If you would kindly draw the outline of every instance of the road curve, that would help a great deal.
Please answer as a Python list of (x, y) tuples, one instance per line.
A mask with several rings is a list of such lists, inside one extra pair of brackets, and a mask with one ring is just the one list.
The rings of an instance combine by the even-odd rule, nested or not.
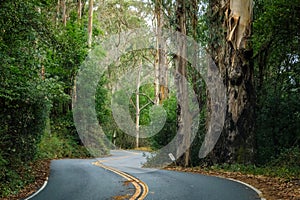
[(240, 183), (222, 178), (191, 173), (162, 170), (156, 170), (144, 168), (141, 168), (142, 164), (147, 160), (143, 156), (143, 152), (133, 151), (120, 151), (117, 150), (111, 151), (112, 157), (97, 159), (103, 164), (127, 173), (141, 180), (148, 185), (149, 191), (145, 199), (150, 200), (199, 200), (256, 200), (260, 199), (259, 195), (252, 189)]
[(190, 173), (143, 168), (140, 166), (147, 160), (143, 156), (143, 152), (134, 151), (112, 150), (111, 152), (112, 156), (104, 158), (94, 159), (86, 159), (84, 160), (78, 159), (56, 160), (51, 162), (51, 169), (48, 184), (41, 192), (32, 198), (32, 200), (101, 200), (114, 199), (113, 197), (126, 197), (131, 200), (137, 199), (154, 200), (235, 200), (256, 200), (260, 199), (259, 195), (252, 189), (240, 183), (233, 181), (221, 178)]

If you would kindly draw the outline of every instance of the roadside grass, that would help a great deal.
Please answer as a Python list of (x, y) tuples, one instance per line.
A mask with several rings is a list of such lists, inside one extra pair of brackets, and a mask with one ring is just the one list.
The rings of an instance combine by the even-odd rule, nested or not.
[(251, 164), (253, 165), (237, 164), (222, 164), (205, 167), (201, 166), (202, 169), (208, 170), (219, 171), (219, 170), (233, 172), (239, 172), (244, 174), (261, 175), (270, 177), (274, 177), (283, 178), (287, 180), (298, 179), (300, 180), (300, 148), (294, 147), (295, 148), (286, 149), (282, 150), (281, 154), (276, 158), (270, 159), (270, 161), (263, 165), (257, 165)]

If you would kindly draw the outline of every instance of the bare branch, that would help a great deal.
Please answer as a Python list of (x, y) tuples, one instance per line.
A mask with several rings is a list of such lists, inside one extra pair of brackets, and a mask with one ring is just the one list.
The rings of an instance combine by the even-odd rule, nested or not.
[(130, 99), (130, 102), (133, 106), (135, 109), (136, 111), (136, 106), (133, 102), (131, 97)]
[(145, 108), (150, 104), (154, 102), (148, 102), (148, 103), (141, 107), (140, 110), (141, 111)]
[[(139, 95), (141, 95), (147, 97), (147, 98), (151, 103), (155, 104), (155, 103), (147, 94), (143, 93), (139, 93)], [(135, 94), (136, 94), (136, 92), (132, 92)]]

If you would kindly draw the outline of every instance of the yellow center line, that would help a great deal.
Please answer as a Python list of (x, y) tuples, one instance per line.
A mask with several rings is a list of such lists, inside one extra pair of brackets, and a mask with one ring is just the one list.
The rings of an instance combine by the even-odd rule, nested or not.
[(143, 200), (147, 195), (149, 190), (147, 185), (142, 181), (139, 179), (131, 175), (113, 168), (104, 165), (99, 161), (98, 161), (91, 164), (101, 167), (119, 175), (131, 182), (134, 186), (136, 190), (132, 197), (131, 196), (130, 200)]

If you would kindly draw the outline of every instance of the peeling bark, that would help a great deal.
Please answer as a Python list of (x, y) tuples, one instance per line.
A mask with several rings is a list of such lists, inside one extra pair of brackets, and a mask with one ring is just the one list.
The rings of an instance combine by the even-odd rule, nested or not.
[[(219, 69), (226, 85), (227, 93), (227, 107), (225, 124), (220, 138), (214, 150), (210, 156), (211, 161), (215, 163), (221, 163), (226, 162), (231, 163), (235, 162), (246, 163), (252, 163), (254, 154), (254, 102), (253, 73), (253, 63), (250, 61), (253, 53), (250, 41), (251, 34), (252, 12), (253, 0), (223, 0), (225, 1), (214, 0), (210, 1), (211, 21), (211, 34), (215, 34), (219, 35), (218, 42), (221, 46), (216, 46), (212, 41), (210, 45), (211, 55)], [(226, 32), (226, 37), (220, 29), (220, 25)], [(220, 22), (216, 19), (222, 19)]]
[(251, 27), (253, 4), (253, 0), (230, 0), (230, 5), (227, 9), (225, 13), (225, 19), (227, 22), (227, 29), (228, 27), (227, 34), (227, 40), (229, 43), (230, 41), (233, 46), (235, 50), (240, 49), (245, 49), (247, 46), (247, 42), (249, 39), (250, 34), (251, 36)]

